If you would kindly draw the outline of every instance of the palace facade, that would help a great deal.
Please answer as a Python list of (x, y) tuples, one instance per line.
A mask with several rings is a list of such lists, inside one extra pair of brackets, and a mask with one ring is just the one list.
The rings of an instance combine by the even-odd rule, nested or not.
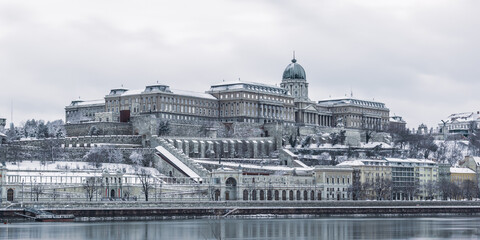
[(329, 99), (316, 102), (309, 99), (308, 92), (309, 85), (304, 68), (294, 59), (290, 62), (284, 71), (280, 87), (261, 83), (239, 81), (219, 83), (211, 86), (209, 90), (203, 93), (173, 89), (166, 85), (160, 84), (147, 85), (144, 89), (134, 90), (123, 88), (112, 89), (109, 94), (104, 97), (103, 101), (86, 101), (76, 100), (66, 107), (66, 122), (72, 124), (92, 121), (109, 122), (128, 122), (130, 117), (148, 114), (153, 114), (160, 118), (172, 121), (207, 121), (261, 123), (277, 122), (288, 125), (331, 127), (342, 127), (356, 129), (369, 129), (379, 131), (386, 130), (389, 122), (389, 110), (384, 103), (350, 98)]

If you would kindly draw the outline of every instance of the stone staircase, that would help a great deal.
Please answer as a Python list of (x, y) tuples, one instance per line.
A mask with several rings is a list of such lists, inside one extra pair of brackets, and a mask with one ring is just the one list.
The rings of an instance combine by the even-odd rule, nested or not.
[(180, 150), (175, 147), (164, 139), (158, 139), (158, 141), (159, 145), (163, 147), (188, 167), (196, 173), (201, 177), (204, 178), (209, 177), (210, 173), (208, 170), (201, 165), (197, 163), (192, 159), (190, 158)]

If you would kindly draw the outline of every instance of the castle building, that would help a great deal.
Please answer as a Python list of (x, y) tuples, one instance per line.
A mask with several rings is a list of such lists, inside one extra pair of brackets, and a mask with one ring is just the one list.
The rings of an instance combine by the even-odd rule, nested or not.
[(212, 85), (209, 90), (203, 93), (172, 89), (168, 85), (158, 84), (148, 85), (144, 89), (130, 90), (123, 88), (115, 88), (101, 101), (74, 101), (65, 108), (67, 123), (80, 123), (90, 121), (104, 121), (127, 122), (131, 116), (133, 117), (146, 114), (154, 114), (159, 118), (171, 121), (208, 121), (259, 123), (277, 122), (287, 125), (330, 127), (340, 127), (356, 129), (383, 131), (387, 129), (389, 122), (389, 110), (384, 103), (350, 98), (329, 99), (316, 102), (309, 99), (308, 92), (309, 83), (307, 82), (305, 70), (294, 57), (284, 70), (280, 87), (261, 83), (237, 81), (233, 82), (224, 82)]
[(294, 115), (295, 111), (294, 99), (285, 88), (255, 83), (241, 82), (232, 82), (230, 83), (223, 83), (211, 86), (211, 89), (207, 92), (218, 99), (219, 109), (219, 120), (223, 122), (242, 122), (259, 123), (276, 122), (295, 123)]
[(94, 121), (95, 119), (95, 114), (105, 112), (105, 102), (104, 98), (99, 100), (93, 100), (89, 101), (77, 100), (72, 101), (70, 105), (65, 107), (66, 123), (78, 123)]
[(480, 110), (475, 112), (471, 112), (459, 113), (452, 114), (440, 123), (439, 124), (440, 133), (444, 133), (444, 136), (451, 135), (456, 135), (454, 134), (462, 135), (466, 137), (471, 134), (473, 130), (480, 128)]
[(389, 130), (394, 132), (398, 132), (405, 131), (406, 129), (406, 123), (401, 116), (397, 116), (395, 115), (390, 118), (389, 126)]

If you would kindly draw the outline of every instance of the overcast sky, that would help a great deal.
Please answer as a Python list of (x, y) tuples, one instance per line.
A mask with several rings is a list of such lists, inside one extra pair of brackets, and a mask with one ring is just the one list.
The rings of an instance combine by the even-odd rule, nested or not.
[(121, 86), (131, 89), (142, 89), (145, 85), (157, 82), (169, 85), (173, 88), (203, 92), (211, 85), (223, 81), (241, 80), (274, 84), (280, 84), (283, 71), (290, 62), (294, 49), (298, 61), (306, 70), (310, 99), (317, 100), (353, 94), (357, 98), (384, 102), (390, 110), (390, 115), (402, 115), (410, 128), (426, 123), (431, 128), (452, 113), (480, 110), (480, 55), (480, 1), (444, 0), (323, 0), (301, 1), (272, 0), (172, 1), (49, 1), (0, 1), (0, 114), (10, 122), (10, 110), (13, 102), (13, 122), (18, 124), (32, 118), (48, 120), (64, 119), (64, 107), (74, 99), (101, 99), (113, 88)]

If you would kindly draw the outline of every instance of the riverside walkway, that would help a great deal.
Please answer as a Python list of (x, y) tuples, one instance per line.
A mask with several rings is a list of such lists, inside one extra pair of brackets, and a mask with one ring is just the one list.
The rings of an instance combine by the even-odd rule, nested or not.
[[(99, 220), (132, 219), (160, 219), (176, 217), (197, 217), (212, 216), (221, 217), (261, 215), (275, 216), (292, 215), (338, 216), (343, 215), (401, 215), (440, 214), (480, 214), (480, 201), (408, 201), (402, 202), (398, 201), (353, 201), (311, 202), (305, 201), (293, 202), (266, 202), (228, 201), (226, 202), (122, 202), (100, 202), (55, 203), (43, 204), (35, 207), (57, 214), (73, 214), (79, 220)], [(0, 219), (7, 219), (18, 218), (17, 213), (24, 210), (14, 208), (0, 209)], [(24, 203), (23, 207), (28, 207), (31, 203)]]

